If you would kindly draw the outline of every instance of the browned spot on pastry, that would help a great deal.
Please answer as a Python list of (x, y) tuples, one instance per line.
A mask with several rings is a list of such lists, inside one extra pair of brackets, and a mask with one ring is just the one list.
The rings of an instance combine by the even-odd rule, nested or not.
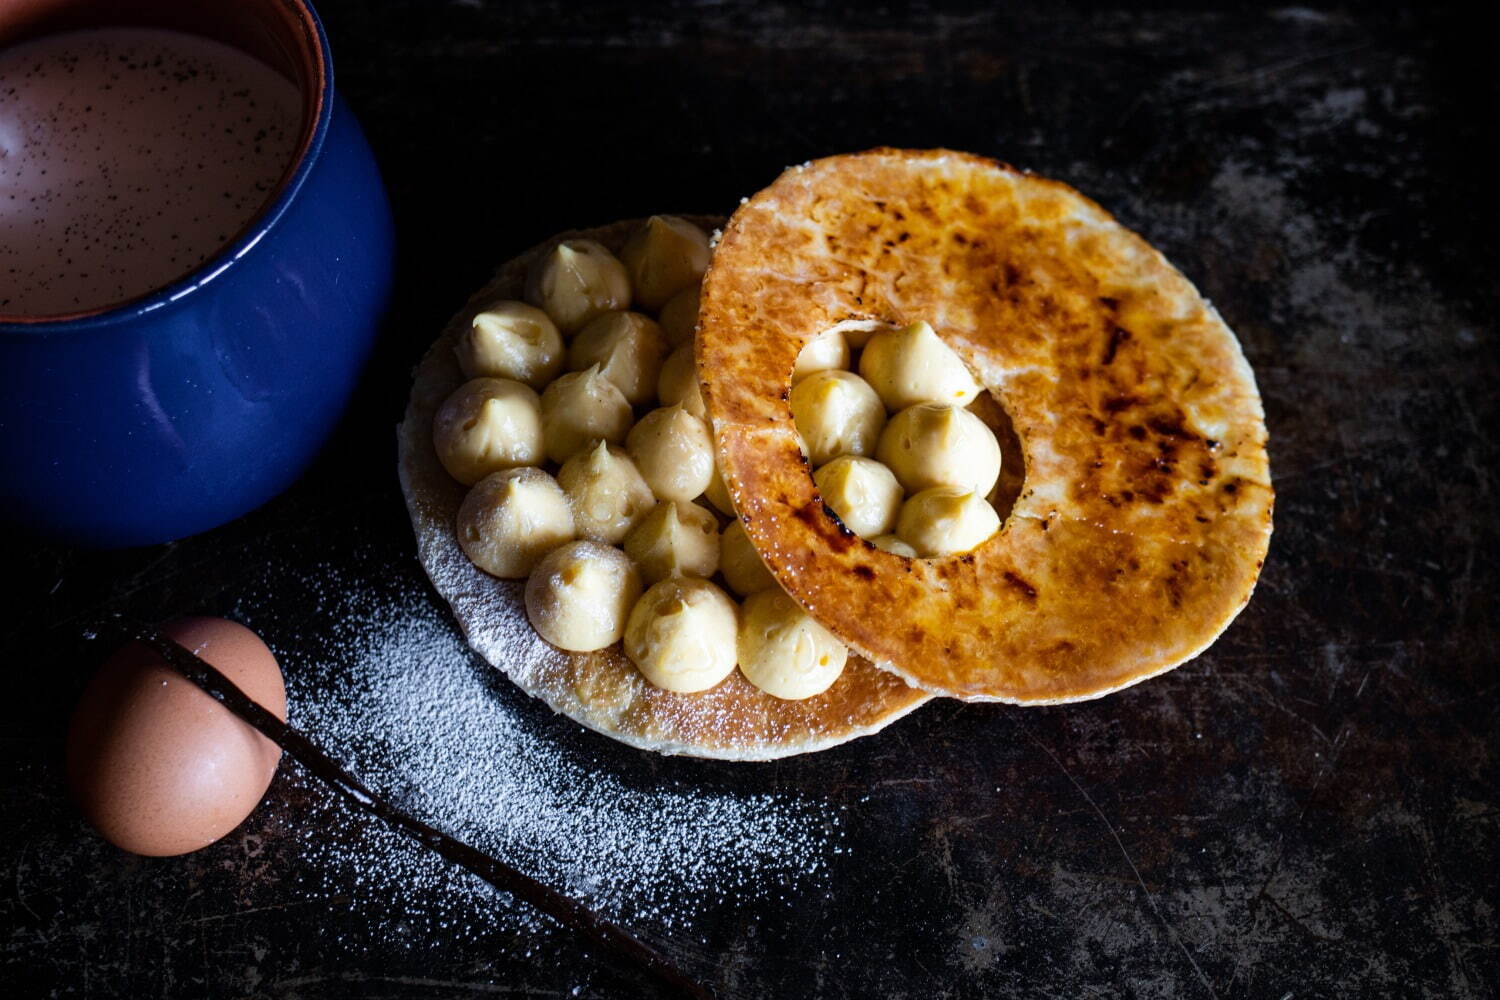
[(1130, 336), (1129, 331), (1118, 325), (1111, 324), (1102, 363), (1106, 365), (1112, 364), (1119, 348)]
[(1006, 570), (1003, 575), (1006, 581), (1016, 588), (1030, 600), (1035, 601), (1038, 593), (1035, 587), (1026, 581), (1024, 578), (1012, 571)]
[(1155, 416), (1148, 418), (1147, 424), (1155, 433), (1168, 437), (1173, 437), (1191, 441), (1199, 440), (1199, 436), (1186, 428), (1183, 422), (1183, 417), (1180, 413), (1173, 416)]

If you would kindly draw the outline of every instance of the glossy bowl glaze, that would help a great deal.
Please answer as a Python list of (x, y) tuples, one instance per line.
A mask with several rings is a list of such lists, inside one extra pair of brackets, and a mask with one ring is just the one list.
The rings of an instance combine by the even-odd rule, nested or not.
[(37, 318), (0, 316), (0, 517), (69, 543), (108, 547), (149, 544), (207, 531), (257, 507), (290, 485), (310, 463), (342, 412), (373, 344), (392, 278), (394, 243), (389, 207), (375, 161), (356, 120), (336, 94), (327, 39), (313, 9), (302, 0), (243, 0), (223, 5), (141, 0), (94, 4), (19, 0), (0, 11), (0, 44), (65, 27), (144, 24), (190, 31), (241, 47), (297, 81), (305, 99), (299, 151), (272, 197), (248, 226), (194, 272), (163, 288), (120, 305), (77, 315)]

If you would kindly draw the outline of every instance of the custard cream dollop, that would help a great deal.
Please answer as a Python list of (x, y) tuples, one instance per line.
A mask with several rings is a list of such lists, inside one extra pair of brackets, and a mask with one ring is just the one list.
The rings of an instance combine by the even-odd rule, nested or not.
[(580, 537), (611, 545), (620, 543), (632, 527), (648, 514), (657, 503), (653, 493), (624, 449), (601, 440), (592, 447), (577, 452), (563, 464), (557, 475), (557, 481), (569, 500), (577, 533)]
[(838, 679), (846, 664), (847, 650), (828, 630), (816, 622), (780, 588), (771, 588), (754, 594), (744, 601), (737, 637), (737, 657), (740, 671), (752, 684), (775, 697), (787, 700), (801, 700), (823, 693)]
[(693, 347), (692, 343), (684, 343), (673, 351), (662, 365), (657, 384), (657, 396), (663, 407), (680, 403), (689, 413), (702, 420), (707, 420), (706, 409), (698, 381)]
[(501, 301), (474, 316), (470, 328), (461, 334), (454, 348), (460, 368), (467, 379), (486, 376), (506, 378), (521, 382), (539, 391), (560, 372), (564, 359), (564, 344), (558, 328), (543, 310), (519, 301)]
[(473, 486), (459, 507), (456, 527), (459, 544), (472, 563), (491, 575), (507, 579), (523, 579), (546, 553), (576, 537), (568, 500), (552, 476), (537, 467), (521, 467), (491, 474)]
[(573, 333), (604, 312), (627, 309), (631, 303), (631, 284), (624, 265), (605, 247), (595, 240), (575, 239), (561, 242), (528, 272), (525, 297), (528, 302), (543, 309), (563, 333)]
[(694, 503), (667, 500), (660, 502), (636, 524), (624, 538), (624, 551), (639, 565), (646, 580), (653, 583), (665, 578), (682, 575), (706, 578), (713, 575), (720, 562), (720, 541), (717, 521), (709, 511)]
[(453, 478), (466, 485), (472, 485), (493, 472), (540, 462), (543, 454), (543, 428), (540, 404), (537, 395), (530, 387), (510, 379), (482, 377), (470, 380), (453, 392), (440, 406), (433, 419), (433, 444), (440, 462)]
[(702, 494), (710, 483), (715, 468), (712, 437), (706, 423), (678, 404), (657, 409), (644, 416), (629, 432), (625, 442), (641, 473), (657, 497), (664, 500), (692, 501)]
[(928, 323), (917, 323), (900, 329), (877, 332), (868, 341), (861, 355), (859, 372), (879, 394), (886, 407), (894, 412), (922, 402), (934, 402), (965, 407), (982, 389), (957, 354), (942, 341)]
[(578, 451), (600, 440), (616, 443), (624, 442), (634, 417), (631, 406), (615, 384), (603, 376), (595, 364), (583, 371), (564, 374), (545, 388), (540, 399), (540, 410), (546, 457), (554, 462), (563, 463)]
[(825, 503), (832, 508), (846, 527), (862, 537), (871, 538), (888, 533), (894, 527), (903, 499), (903, 491), (893, 472), (877, 460), (845, 454), (818, 469), (813, 477)]
[(849, 345), (843, 333), (836, 329), (831, 329), (814, 337), (800, 351), (794, 366), (792, 381), (794, 385), (807, 376), (817, 371), (846, 369), (849, 363), (850, 357)]
[(867, 456), (873, 454), (886, 421), (885, 410), (877, 393), (863, 378), (848, 371), (826, 370), (809, 375), (794, 386), (790, 394), (790, 405), (797, 430), (805, 442), (809, 459), (815, 468), (843, 454)]
[(735, 517), (736, 513), (725, 483), (716, 462), (709, 484), (705, 489), (703, 495), (715, 509), (728, 516)]
[(605, 648), (623, 637), (628, 616), (641, 593), (642, 585), (638, 569), (626, 555), (613, 546), (590, 540), (577, 540), (550, 551), (533, 569), (525, 587), (525, 605), (529, 621), (539, 634), (552, 645), (572, 652), (587, 652)]
[(666, 334), (670, 343), (676, 347), (693, 340), (696, 329), (701, 300), (701, 281), (683, 289), (674, 295), (661, 309), (658, 314), (658, 321)]
[(894, 534), (884, 534), (871, 539), (871, 543), (878, 549), (909, 558), (919, 558), (916, 550)]
[(720, 571), (729, 588), (741, 597), (747, 597), (760, 591), (777, 586), (776, 581), (757, 554), (741, 522), (737, 518), (726, 526), (720, 538)]
[(570, 369), (581, 370), (597, 365), (605, 378), (614, 383), (632, 406), (645, 404), (653, 399), (660, 370), (668, 349), (666, 335), (655, 321), (640, 313), (625, 311), (610, 311), (597, 316), (579, 331), (569, 350), (568, 359)]
[(692, 223), (675, 216), (658, 215), (651, 217), (629, 237), (620, 255), (634, 289), (636, 300), (646, 309), (659, 310), (675, 295), (687, 288), (699, 285), (709, 265), (711, 254), (707, 233)]
[(966, 409), (945, 404), (921, 403), (906, 408), (890, 419), (881, 435), (876, 452), (878, 459), (889, 467), (906, 492), (912, 494), (936, 486), (950, 486), (987, 496), (998, 480), (1002, 459), (997, 437), (985, 423)]
[(710, 581), (689, 577), (673, 577), (652, 585), (635, 604), (627, 623), (624, 640), (625, 652), (649, 682), (670, 692), (689, 693), (706, 690), (720, 683), (736, 668), (737, 610), (732, 600)]
[(896, 534), (924, 558), (944, 556), (966, 551), (973, 548), (993, 535), (1000, 528), (1000, 520), (994, 508), (981, 496), (970, 491), (949, 487), (934, 487), (917, 493), (904, 503), (897, 520)]

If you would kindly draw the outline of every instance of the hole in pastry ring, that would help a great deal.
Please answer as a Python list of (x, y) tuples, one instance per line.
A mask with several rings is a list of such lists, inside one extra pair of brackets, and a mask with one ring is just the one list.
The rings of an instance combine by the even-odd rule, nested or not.
[[(703, 289), (696, 354), (724, 479), (756, 548), (783, 587), (845, 643), (919, 687), (970, 700), (1053, 703), (1096, 697), (1172, 668), (1207, 647), (1248, 601), (1267, 549), (1273, 501), (1261, 400), (1239, 344), (1217, 313), (1156, 250), (1073, 189), (983, 158), (954, 152), (880, 149), (796, 166), (740, 207), (721, 236)], [(848, 319), (930, 323), (1008, 411), (1020, 441), (1026, 481), (1002, 530), (967, 554), (915, 561), (880, 550), (846, 531), (825, 511), (797, 446), (786, 390), (799, 349), (814, 335)]]
[[(594, 239), (617, 253), (641, 220), (627, 220), (603, 227), (560, 234), (506, 263), (450, 322), (417, 365), (405, 415), (397, 429), (399, 477), (417, 542), (418, 556), (439, 595), (449, 604), (470, 646), (526, 692), (583, 725), (632, 746), (664, 753), (734, 760), (763, 760), (825, 749), (877, 731), (928, 701), (931, 695), (851, 654), (844, 674), (826, 693), (801, 701), (784, 701), (760, 691), (735, 671), (714, 690), (690, 695), (675, 694), (650, 685), (624, 654), (619, 643), (596, 652), (568, 653), (546, 643), (527, 622), (522, 597), (526, 580), (496, 580), (472, 565), (457, 544), (453, 524), (467, 488), (448, 477), (432, 446), (431, 421), (438, 407), (464, 380), (453, 349), (459, 335), (470, 327), (474, 315), (496, 300), (521, 299), (527, 267), (565, 239)], [(724, 219), (689, 216), (690, 220), (711, 232)]]

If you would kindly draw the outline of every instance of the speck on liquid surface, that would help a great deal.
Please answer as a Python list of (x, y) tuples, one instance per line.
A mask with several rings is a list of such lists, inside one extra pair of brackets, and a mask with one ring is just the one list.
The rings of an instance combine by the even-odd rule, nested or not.
[(110, 28), (55, 34), (0, 49), (0, 315), (49, 316), (89, 310), (129, 300), (184, 276), (223, 247), (263, 207), (291, 160), (300, 134), (301, 99), (294, 83), (238, 49), (196, 36), (158, 29)]

